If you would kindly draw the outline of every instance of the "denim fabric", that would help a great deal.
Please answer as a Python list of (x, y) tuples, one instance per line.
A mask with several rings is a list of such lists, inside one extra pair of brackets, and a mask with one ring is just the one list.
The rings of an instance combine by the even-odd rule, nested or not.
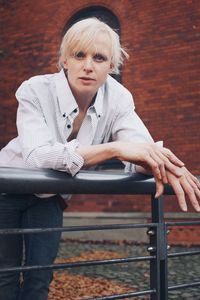
[[(62, 226), (62, 211), (58, 202), (57, 196), (46, 199), (41, 199), (33, 195), (0, 195), (0, 228), (33, 228), (58, 227)], [(60, 237), (60, 232), (47, 233), (28, 234), (20, 235), (0, 235), (0, 268), (7, 267), (21, 266), (22, 264), (29, 265), (39, 265), (52, 264), (57, 254)], [(46, 270), (36, 270), (38, 271), (24, 272), (22, 275), (18, 272), (12, 273), (0, 274), (0, 299), (5, 300), (47, 300), (48, 296), (48, 288), (52, 278), (52, 271)]]

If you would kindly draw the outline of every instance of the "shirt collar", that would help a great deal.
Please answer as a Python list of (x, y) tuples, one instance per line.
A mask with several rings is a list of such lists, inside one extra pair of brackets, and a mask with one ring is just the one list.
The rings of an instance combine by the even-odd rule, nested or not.
[(56, 90), (58, 98), (59, 105), (62, 116), (66, 116), (71, 114), (74, 110), (78, 108), (77, 102), (76, 101), (72, 93), (70, 88), (66, 77), (63, 69), (58, 73), (57, 73), (55, 78)]
[(103, 104), (104, 90), (104, 86), (105, 85), (101, 86), (98, 90), (94, 104), (92, 106), (94, 107), (97, 117), (101, 117), (102, 116), (103, 108)]
[[(55, 78), (56, 90), (58, 98), (59, 105), (61, 113), (64, 116), (70, 115), (74, 110), (78, 109), (78, 105), (72, 93), (63, 69), (58, 73), (57, 73)], [(102, 85), (98, 90), (94, 104), (90, 107), (94, 107), (97, 117), (101, 117), (103, 110), (103, 105), (104, 91), (105, 85)]]

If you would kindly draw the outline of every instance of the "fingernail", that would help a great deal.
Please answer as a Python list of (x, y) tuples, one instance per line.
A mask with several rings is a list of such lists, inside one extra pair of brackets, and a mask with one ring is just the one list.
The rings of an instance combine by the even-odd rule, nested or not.
[(185, 213), (187, 210), (187, 206), (185, 204), (182, 208), (182, 209)]

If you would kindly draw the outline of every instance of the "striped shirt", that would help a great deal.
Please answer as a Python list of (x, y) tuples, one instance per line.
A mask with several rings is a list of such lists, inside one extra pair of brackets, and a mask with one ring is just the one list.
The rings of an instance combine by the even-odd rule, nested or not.
[(75, 151), (81, 145), (88, 145), (99, 144), (117, 140), (139, 142), (152, 142), (151, 136), (141, 120), (136, 113), (132, 96), (129, 91), (114, 79), (108, 75), (106, 82), (99, 89), (95, 101), (88, 109), (82, 124), (76, 138), (70, 141), (68, 139), (73, 129), (73, 121), (79, 113), (79, 108), (70, 88), (66, 77), (62, 69), (59, 73), (36, 76), (22, 83), (15, 94), (18, 101), (17, 120), (17, 124), (18, 136), (9, 142), (0, 152), (0, 166), (31, 168), (47, 168), (65, 171), (73, 176), (83, 167), (84, 161), (82, 157)]

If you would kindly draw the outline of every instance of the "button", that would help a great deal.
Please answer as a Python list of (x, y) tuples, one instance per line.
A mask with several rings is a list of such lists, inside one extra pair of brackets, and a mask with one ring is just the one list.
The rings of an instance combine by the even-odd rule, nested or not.
[(78, 109), (77, 111), (77, 107), (76, 110), (75, 108), (73, 112), (76, 113), (77, 113)]
[(102, 117), (100, 116), (102, 115), (98, 115), (98, 118)]
[(64, 119), (66, 117), (66, 113), (63, 113), (62, 117), (63, 115)]
[(68, 123), (67, 128), (69, 128), (70, 130), (71, 126), (70, 123), (69, 125)]

